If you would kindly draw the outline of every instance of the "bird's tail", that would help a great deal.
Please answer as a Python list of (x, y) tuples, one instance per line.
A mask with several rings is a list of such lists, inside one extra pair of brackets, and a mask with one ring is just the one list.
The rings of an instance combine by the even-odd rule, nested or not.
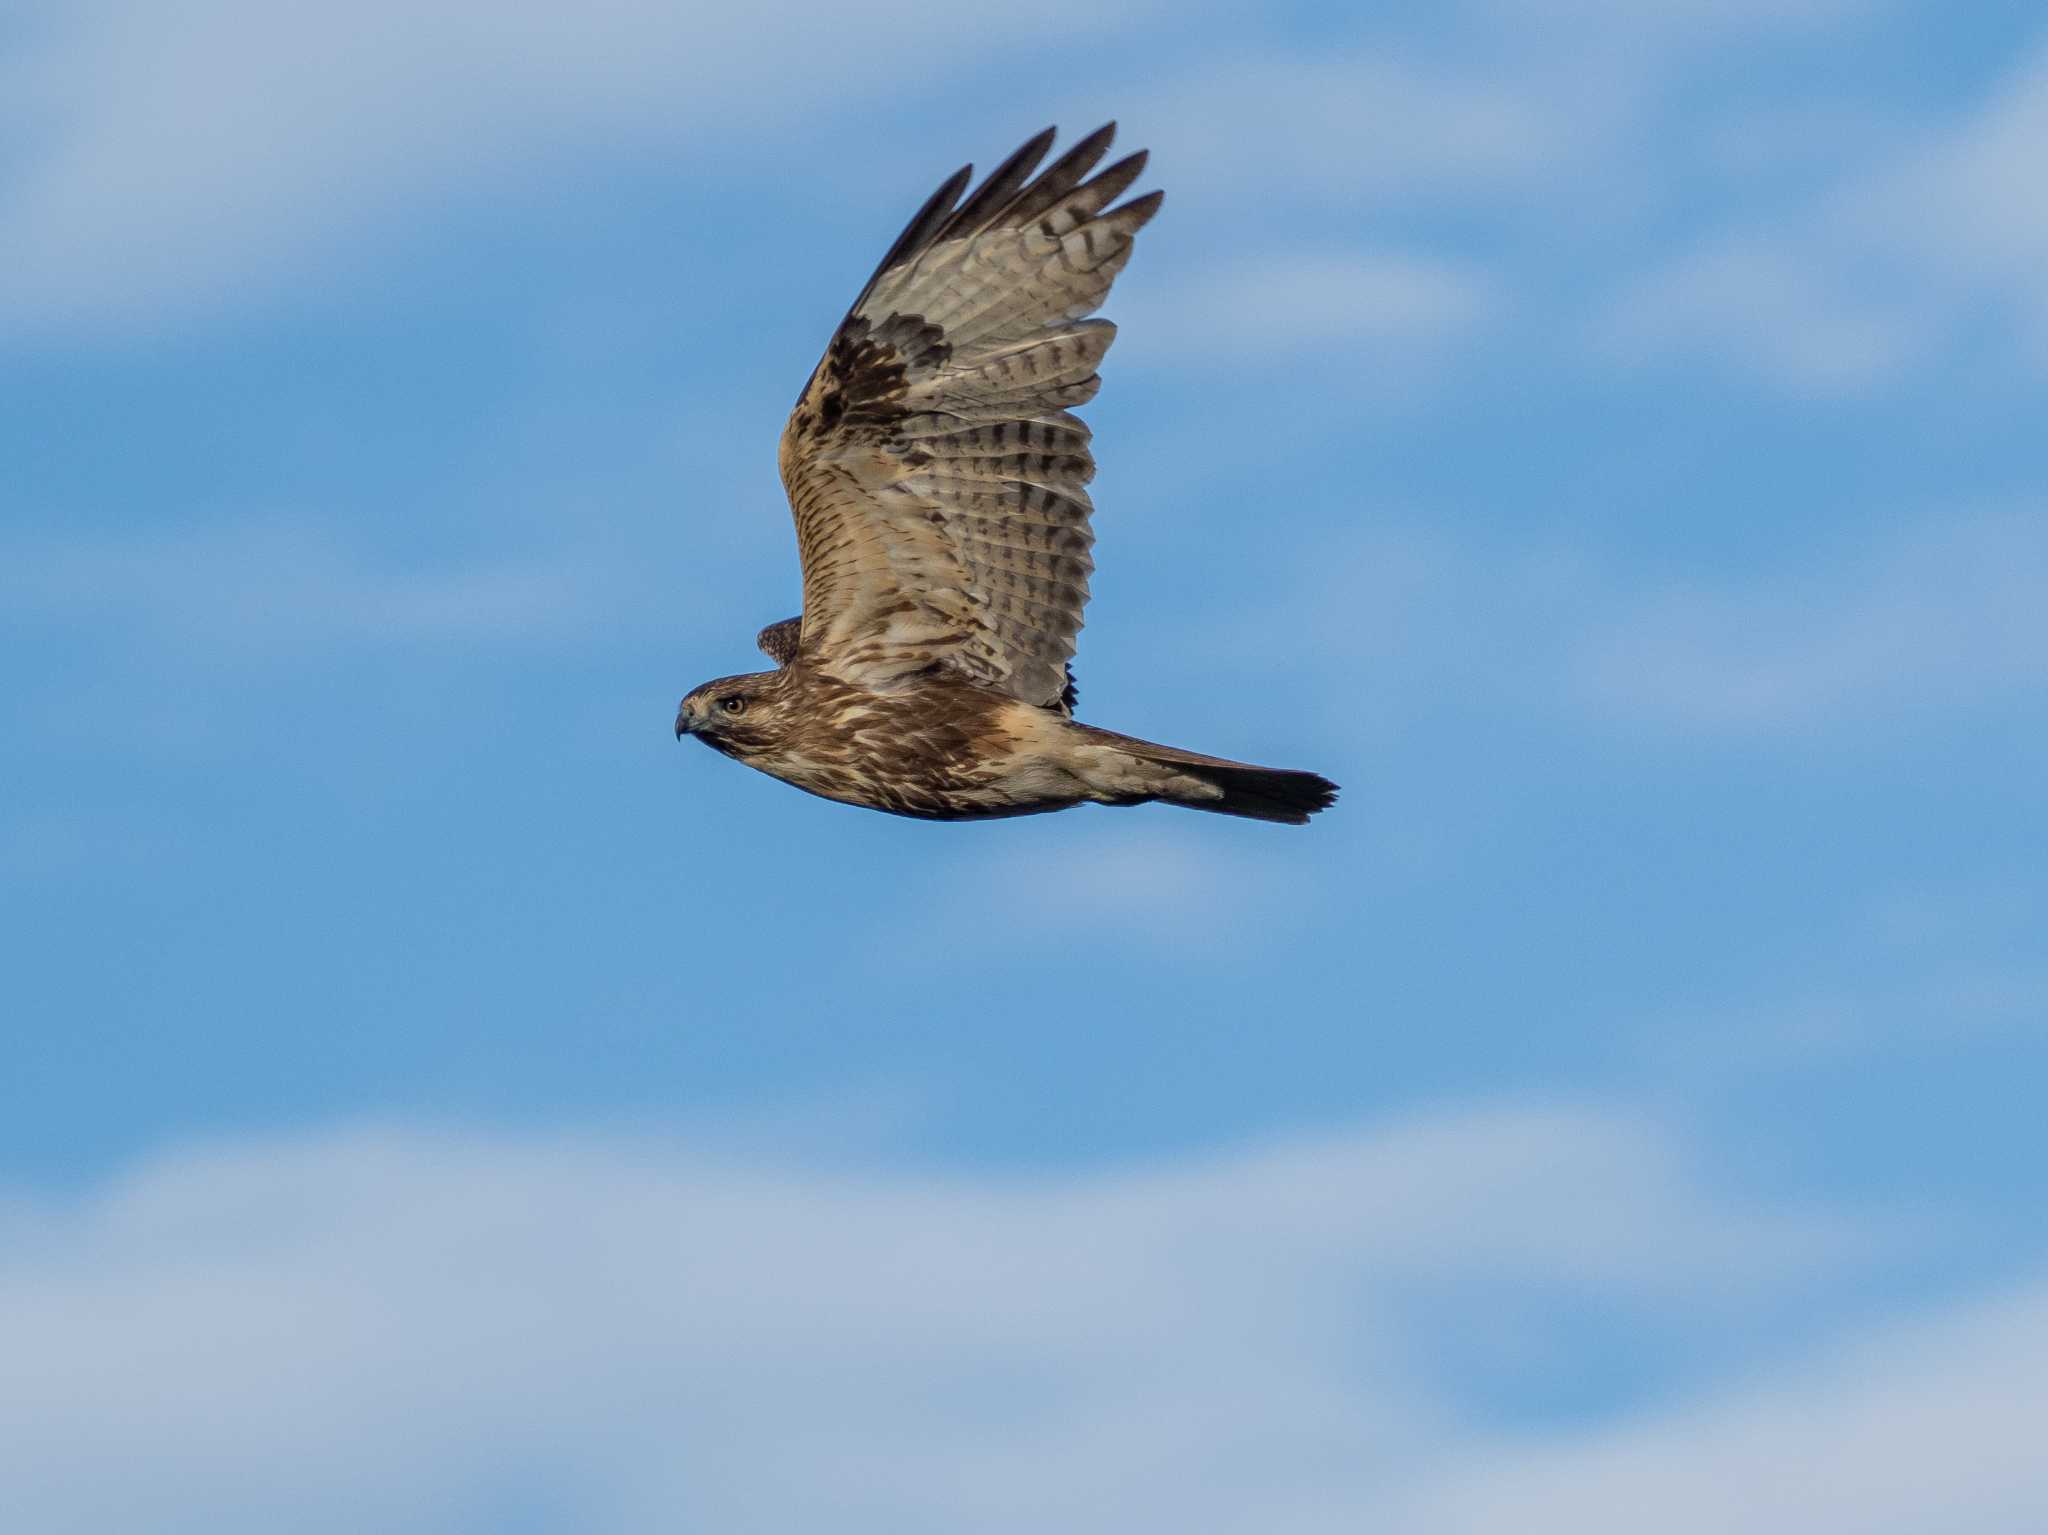
[(1268, 768), (1190, 752), (1089, 727), (1079, 727), (1093, 739), (1141, 765), (1146, 792), (1132, 796), (1217, 813), (1285, 824), (1305, 824), (1312, 815), (1329, 807), (1337, 796), (1339, 786), (1313, 772)]

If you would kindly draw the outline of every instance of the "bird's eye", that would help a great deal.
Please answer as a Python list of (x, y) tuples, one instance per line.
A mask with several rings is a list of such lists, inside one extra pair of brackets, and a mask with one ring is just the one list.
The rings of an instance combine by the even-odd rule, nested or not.
[(736, 716), (744, 713), (746, 708), (746, 699), (740, 695), (727, 695), (718, 701), (720, 709), (728, 715)]

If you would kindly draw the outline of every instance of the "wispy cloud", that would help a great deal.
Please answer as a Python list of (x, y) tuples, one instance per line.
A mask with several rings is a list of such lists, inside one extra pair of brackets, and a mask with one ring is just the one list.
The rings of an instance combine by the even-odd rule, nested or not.
[(211, 658), (267, 667), (338, 647), (458, 646), (560, 634), (593, 619), (617, 593), (622, 573), (586, 559), (549, 555), (413, 563), (365, 549), (328, 526), (289, 518), (157, 533), (13, 541), (0, 550), (0, 592), (16, 622), (53, 624), (117, 635), (146, 631), (151, 640), (205, 653)]
[[(2001, 1039), (2017, 1042), (2037, 1032), (2048, 1015), (2048, 971), (1981, 962), (1926, 980), (1821, 990), (1793, 1002), (1697, 1011), (1654, 1018), (1643, 1035), (1642, 1051), (1651, 1066), (1695, 1100), (1704, 1090), (1829, 1070), (1899, 1052), (1915, 1054), (1972, 1047)], [(1876, 969), (1880, 963), (1873, 955), (1859, 968)]]
[[(1051, 829), (992, 854), (967, 852), (945, 875), (948, 899), (935, 903), (921, 890), (912, 910), (898, 910), (890, 918), (898, 928), (930, 925), (948, 933), (945, 950), (963, 956), (981, 956), (992, 941), (1008, 947), (1027, 934), (1079, 944), (1146, 938), (1186, 955), (1186, 963), (1201, 965), (1206, 954), (1230, 955), (1261, 930), (1281, 913), (1314, 903), (1299, 860), (1274, 839), (1187, 839), (1164, 831), (1154, 822), (1099, 824), (1092, 814), (1078, 826)], [(992, 932), (985, 914), (1002, 911), (1003, 923)]]
[(1384, 530), (1319, 554), (1270, 604), (1181, 637), (1179, 644), (1211, 666), (1237, 666), (1263, 654), (1273, 633), (1295, 634), (1304, 655), (1338, 657), (1369, 679), (1352, 716), (1375, 735), (1409, 712), (1449, 695), (1598, 717), (1632, 727), (1727, 738), (1801, 738), (1851, 727), (1882, 731), (2030, 696), (2048, 680), (2048, 625), (2036, 597), (2048, 580), (2048, 532), (2027, 512), (1968, 513), (1883, 527), (1737, 575), (1688, 580), (1644, 574), (1613, 557), (1582, 548), (1485, 547), (1418, 526), (1413, 513), (1375, 517)]
[(1141, 337), (1138, 356), (1213, 365), (1227, 359), (1236, 367), (1287, 366), (1305, 352), (1326, 351), (1349, 359), (1360, 344), (1373, 345), (1389, 365), (1424, 360), (1471, 336), (1497, 304), (1495, 284), (1473, 267), (1385, 250), (1323, 250), (1281, 252), (1213, 266), (1169, 284), (1142, 286), (1116, 306), (1117, 317)]
[(1833, 568), (1810, 564), (1742, 586), (1667, 588), (1643, 592), (1616, 612), (1608, 634), (1592, 636), (1575, 666), (1588, 698), (1648, 719), (1709, 731), (1794, 730), (1971, 706), (2048, 682), (2048, 622), (2037, 599), (2048, 579), (2048, 531), (2034, 515), (1963, 518), (1951, 526), (1918, 529), (1852, 552)]
[(2020, 356), (2038, 365), (2048, 358), (2048, 306), (2039, 277), (2048, 256), (2048, 217), (2036, 192), (2039, 165), (2048, 148), (2048, 50), (2038, 49), (1987, 95), (1945, 121), (1875, 139), (1876, 157), (1853, 157), (1817, 201), (1772, 219), (1741, 216), (1620, 294), (1601, 323), (1603, 342), (1617, 355), (1641, 359), (1669, 354), (1717, 358), (1801, 394), (1848, 395), (1887, 386), (1913, 367), (1937, 359), (1981, 329), (1985, 313), (1998, 313), (2023, 340)]
[(1921, 354), (1928, 341), (1930, 320), (1918, 305), (1902, 305), (1854, 269), (1818, 260), (1805, 242), (1778, 235), (1752, 233), (1717, 239), (1626, 289), (1601, 319), (1601, 339), (1614, 355), (1639, 360), (1671, 352), (1705, 354), (1757, 370), (1797, 394), (1818, 396), (1857, 391), (1894, 376)]
[(855, 8), (797, 0), (726, 9), (631, 0), (369, 0), (355, 7), (279, 7), (256, 0), (206, 0), (172, 10), (128, 0), (33, 7), (21, 30), (23, 150), (0, 162), (0, 219), (11, 233), (0, 259), (0, 329), (146, 324), (248, 295), (360, 245), (416, 203), (474, 204), (543, 171), (579, 165), (596, 145), (613, 154), (659, 150), (698, 172), (728, 167), (801, 127), (813, 137), (842, 112), (888, 103), (912, 81), (959, 80), (1065, 51), (1076, 27), (1095, 40), (1143, 25), (1151, 7), (1123, 6), (1113, 18), (1073, 0), (1049, 0), (1026, 30), (964, 26), (957, 11), (929, 0), (885, 0)]
[[(1667, 1329), (1760, 1318), (1865, 1265), (1896, 1236), (1817, 1211), (1751, 1209), (1721, 1197), (1672, 1138), (1624, 1112), (1524, 1105), (1215, 1155), (1189, 1165), (1031, 1179), (766, 1165), (672, 1145), (572, 1137), (530, 1141), (380, 1132), (175, 1154), (77, 1202), (18, 1201), (4, 1214), (0, 1471), (15, 1517), (37, 1528), (390, 1529), (504, 1524), (547, 1530), (790, 1527), (1126, 1530), (1136, 1522), (1244, 1530), (1353, 1528), (1410, 1496), (1442, 1509), (1487, 1489), (1488, 1415), (1440, 1371), (1445, 1350), (1479, 1373), (1526, 1369), (1540, 1321), (1494, 1361), (1471, 1324), (1531, 1287)], [(1583, 1498), (1586, 1447), (1629, 1428), (1604, 1425), (1529, 1458), (1548, 1498)], [(1999, 1393), (1972, 1356), (1946, 1376), (1958, 1421)], [(1651, 1464), (1635, 1512), (1679, 1501), (1690, 1483)], [(1775, 1447), (1762, 1441), (1728, 1452), (1708, 1438), (1710, 1463), (1763, 1472)], [(1845, 1386), (1845, 1411), (1889, 1410)], [(1946, 1466), (1966, 1447), (1946, 1440), (1925, 1452)]]
[(1480, 0), (1476, 8), (1499, 16), (1525, 20), (1533, 16), (1603, 28), (1617, 26), (1678, 42), (1694, 41), (1700, 37), (1751, 34), (1762, 29), (1781, 33), (1834, 24), (1880, 9), (1881, 0), (1651, 0), (1645, 4), (1634, 0)]
[(2038, 1442), (2039, 1383), (2048, 1373), (2048, 1279), (2039, 1281), (1926, 1317), (1903, 1318), (1832, 1347), (1784, 1376), (1606, 1432), (1493, 1451), (1463, 1461), (1439, 1486), (1403, 1504), (1392, 1527), (1420, 1532), (1539, 1531), (1621, 1535), (1650, 1523), (1675, 1535), (1715, 1535), (1742, 1527), (1865, 1535), (1912, 1535), (1931, 1528), (1983, 1530), (1991, 1535), (2023, 1535), (2048, 1520), (2048, 1479)]
[[(1356, 220), (1422, 212), (1556, 242), (1562, 196), (1574, 210), (1567, 228), (1606, 221), (1633, 198), (1613, 182), (1655, 183), (1662, 169), (1641, 163), (1646, 132), (1683, 58), (1733, 40), (1803, 35), (1869, 8), (1849, 0), (1796, 7), (1580, 4), (1560, 12), (1514, 0), (1475, 0), (1445, 16), (1446, 32), (1468, 46), (1449, 50), (1395, 24), (1373, 23), (1307, 42), (1278, 26), (1234, 22), (1235, 48), (1180, 35), (1186, 11), (1047, 0), (1026, 28), (973, 28), (936, 0), (884, 0), (855, 12), (810, 0), (776, 0), (730, 13), (633, 0), (369, 1), (346, 11), (209, 0), (170, 11), (129, 0), (61, 5), (30, 5), (8, 68), (11, 153), (0, 159), (0, 214), (13, 236), (0, 253), (0, 332), (131, 331), (345, 271), (349, 255), (403, 238), (410, 211), (485, 207), (544, 178), (662, 155), (681, 177), (722, 178), (807, 155), (861, 113), (864, 153), (877, 165), (911, 141), (904, 82), (935, 100), (1044, 69), (1043, 108), (1118, 115), (1176, 167), (1175, 203), (1203, 221), (1222, 260), (1311, 262), (1359, 232)], [(1370, 242), (1340, 259), (1374, 265)], [(1355, 307), (1339, 293), (1338, 326)]]
[(1201, 167), (1176, 201), (1211, 219), (1227, 214), (1257, 226), (1301, 206), (1334, 211), (1445, 206), (1518, 192), (1550, 176), (1584, 151), (1593, 101), (1572, 102), (1542, 73), (1508, 76), (1480, 67), (1454, 70), (1421, 61), (1394, 36), (1365, 45), (1303, 49), (1260, 45), (1226, 57), (1197, 58), (1133, 91), (1127, 113), (1175, 163)]

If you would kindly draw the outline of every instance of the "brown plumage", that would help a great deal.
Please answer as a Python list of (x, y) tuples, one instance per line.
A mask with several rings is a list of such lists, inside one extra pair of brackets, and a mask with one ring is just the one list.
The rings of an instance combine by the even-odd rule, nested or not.
[(916, 817), (962, 819), (1037, 813), (1089, 802), (1122, 805), (1155, 801), (1297, 825), (1333, 801), (1336, 786), (1312, 773), (1262, 768), (1148, 743), (1074, 722), (1073, 656), (1092, 569), (1090, 431), (1069, 409), (1092, 399), (1115, 326), (1090, 316), (1100, 305), (1163, 194), (1117, 202), (1145, 167), (1142, 151), (1096, 171), (1114, 135), (1110, 124), (1038, 171), (1055, 137), (1050, 129), (1023, 146), (962, 202), (972, 171), (963, 167), (926, 203), (884, 258), (836, 332), (785, 425), (779, 456), (803, 563), (803, 615), (764, 628), (757, 641), (778, 669), (706, 682), (682, 701), (675, 728), (747, 764), (823, 797)]

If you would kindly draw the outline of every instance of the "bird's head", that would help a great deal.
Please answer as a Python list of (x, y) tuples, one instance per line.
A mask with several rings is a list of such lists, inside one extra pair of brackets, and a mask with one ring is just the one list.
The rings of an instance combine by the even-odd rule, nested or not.
[(719, 678), (696, 687), (681, 702), (676, 720), (676, 737), (692, 736), (726, 755), (742, 758), (772, 751), (780, 745), (790, 720), (784, 684), (787, 673), (772, 671)]

